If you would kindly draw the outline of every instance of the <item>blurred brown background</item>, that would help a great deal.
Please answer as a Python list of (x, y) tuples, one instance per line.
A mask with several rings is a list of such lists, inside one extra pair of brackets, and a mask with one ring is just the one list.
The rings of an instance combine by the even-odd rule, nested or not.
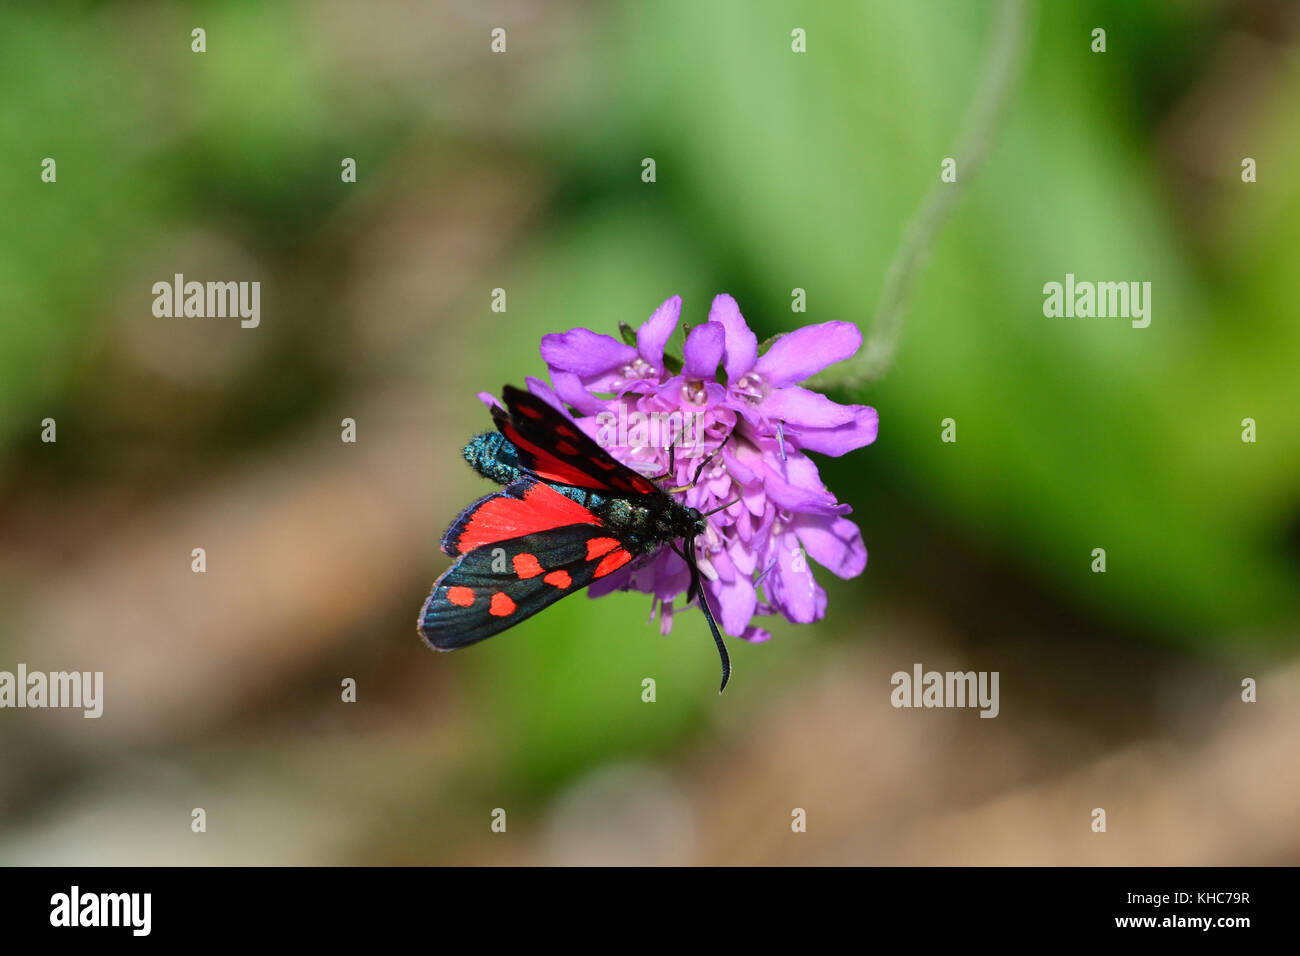
[[(684, 322), (702, 322), (712, 294), (729, 290), (761, 337), (814, 321), (870, 321), (903, 229), (953, 151), (997, 27), (993, 3), (252, 3), (175, 8), (159, 3), (17, 5), (0, 14), (0, 248), (0, 670), (104, 670), (105, 712), (0, 710), (0, 863), (1293, 864), (1300, 861), (1300, 664), (1296, 576), (1300, 537), (1300, 403), (1296, 400), (1300, 137), (1295, 7), (1282, 2), (1025, 5), (1023, 66), (982, 172), (929, 250), (890, 374), (836, 396), (880, 409), (880, 441), (822, 470), (829, 487), (853, 504), (872, 558), (858, 581), (831, 580), (827, 619), (732, 649), (736, 676), (719, 699), (714, 647), (693, 611), (661, 639), (640, 594), (573, 600), (494, 640), (455, 655), (432, 654), (414, 632), (446, 524), (486, 486), (459, 459), (463, 440), (490, 423), (474, 393), (543, 373), (536, 342), (546, 332), (640, 323), (669, 294), (685, 296)], [(1043, 317), (1041, 286), (1065, 276), (1154, 282), (1152, 327)], [(261, 324), (153, 317), (151, 285), (173, 276), (262, 282)], [(891, 673), (925, 669), (999, 671), (1001, 715), (890, 707)], [(1107, 574), (1091, 573), (1091, 548), (1107, 548)], [(944, 417), (958, 421), (958, 443), (938, 441)], [(1242, 678), (1258, 680), (1258, 704), (1241, 702)], [(1244, 156), (1257, 159), (1259, 182), (1240, 182)], [(808, 313), (791, 313), (791, 289), (807, 290)], [(44, 417), (57, 420), (57, 444), (39, 441)], [(342, 158), (357, 159), (357, 183), (340, 181)], [(58, 159), (57, 183), (40, 181), (45, 156)], [(1258, 421), (1258, 443), (1240, 441), (1245, 416)], [(192, 808), (206, 809), (207, 833), (190, 832)], [(1090, 831), (1092, 808), (1107, 810), (1107, 833)], [(792, 809), (807, 810), (808, 832), (791, 833)], [(507, 810), (507, 833), (490, 832), (493, 808)], [(1107, 28), (1107, 52), (1090, 51), (1093, 28)], [(507, 52), (490, 52), (492, 28), (506, 29)], [(658, 701), (641, 702), (642, 678), (656, 678)], [(656, 158), (657, 182), (641, 182), (642, 158)], [(342, 419), (356, 419), (357, 443), (340, 441)], [(806, 29), (807, 53), (791, 52), (792, 29)], [(190, 571), (194, 547), (206, 549), (207, 573)], [(492, 289), (506, 289), (507, 312), (490, 311)], [(206, 29), (206, 53), (191, 52), (192, 28)]]

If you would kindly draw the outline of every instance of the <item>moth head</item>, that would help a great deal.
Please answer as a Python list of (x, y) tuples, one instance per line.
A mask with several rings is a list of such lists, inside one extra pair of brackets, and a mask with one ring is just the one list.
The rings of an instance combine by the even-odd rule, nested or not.
[(681, 518), (681, 537), (692, 539), (705, 533), (707, 526), (707, 519), (700, 511), (692, 507), (683, 507)]

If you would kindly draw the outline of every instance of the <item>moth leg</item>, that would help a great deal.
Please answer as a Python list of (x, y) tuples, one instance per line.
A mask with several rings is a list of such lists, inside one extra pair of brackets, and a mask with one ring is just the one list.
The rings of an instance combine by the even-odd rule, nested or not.
[(671, 494), (689, 490), (697, 484), (702, 473), (705, 468), (722, 450), (730, 438), (729, 434), (719, 445), (719, 446), (702, 461), (696, 471), (690, 483), (683, 486), (665, 489), (666, 492)]
[(655, 482), (666, 479), (675, 475), (675, 459), (676, 447), (681, 440), (684, 434), (684, 430), (678, 433), (669, 447), (669, 460), (667, 470), (664, 474), (648, 479)]

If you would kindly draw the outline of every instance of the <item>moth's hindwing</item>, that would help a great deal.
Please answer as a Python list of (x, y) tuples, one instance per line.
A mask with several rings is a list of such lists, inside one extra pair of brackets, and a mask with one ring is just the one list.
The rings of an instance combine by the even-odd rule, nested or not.
[(513, 538), (574, 524), (601, 525), (601, 519), (590, 509), (553, 489), (550, 485), (531, 476), (525, 476), (512, 482), (503, 489), (482, 498), (470, 505), (448, 529), (442, 540), (442, 550), (449, 555), (462, 555), (486, 545), (507, 541)]
[(428, 643), (438, 650), (451, 650), (480, 641), (524, 620), (568, 594), (573, 593), (628, 563), (633, 557), (620, 540), (598, 525), (583, 523), (557, 527), (491, 542), (463, 554), (436, 583), (422, 610), (419, 631)]

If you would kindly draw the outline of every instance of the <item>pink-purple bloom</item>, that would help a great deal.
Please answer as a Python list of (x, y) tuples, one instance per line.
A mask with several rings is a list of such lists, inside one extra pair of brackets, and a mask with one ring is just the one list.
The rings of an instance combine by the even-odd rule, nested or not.
[[(706, 465), (696, 485), (677, 497), (703, 513), (733, 502), (708, 518), (708, 531), (697, 540), (697, 557), (710, 605), (725, 633), (754, 642), (769, 639), (768, 631), (752, 622), (755, 616), (776, 613), (801, 624), (822, 618), (827, 596), (814, 577), (808, 557), (844, 579), (858, 575), (865, 567), (867, 553), (858, 527), (845, 516), (852, 510), (825, 488), (808, 451), (838, 456), (871, 443), (877, 435), (878, 413), (869, 406), (839, 404), (797, 384), (825, 368), (852, 356), (862, 344), (861, 332), (850, 322), (829, 322), (801, 328), (777, 338), (763, 354), (732, 296), (722, 294), (713, 299), (707, 322), (690, 328), (680, 364), (664, 352), (679, 321), (682, 301), (678, 295), (666, 300), (635, 333), (635, 344), (582, 328), (542, 337), (540, 349), (553, 385), (529, 378), (529, 389), (566, 413), (565, 405), (577, 411), (576, 423), (598, 441), (611, 412), (685, 413), (702, 425), (697, 457), (678, 455), (673, 476), (659, 484), (688, 485), (707, 454), (722, 446), (722, 452)], [(674, 599), (687, 591), (691, 576), (683, 559), (666, 548), (597, 582), (590, 588), (593, 597), (626, 588), (651, 593), (665, 634), (671, 629)], [(662, 474), (668, 468), (668, 440), (633, 444), (605, 444), (610, 453), (642, 474)]]

